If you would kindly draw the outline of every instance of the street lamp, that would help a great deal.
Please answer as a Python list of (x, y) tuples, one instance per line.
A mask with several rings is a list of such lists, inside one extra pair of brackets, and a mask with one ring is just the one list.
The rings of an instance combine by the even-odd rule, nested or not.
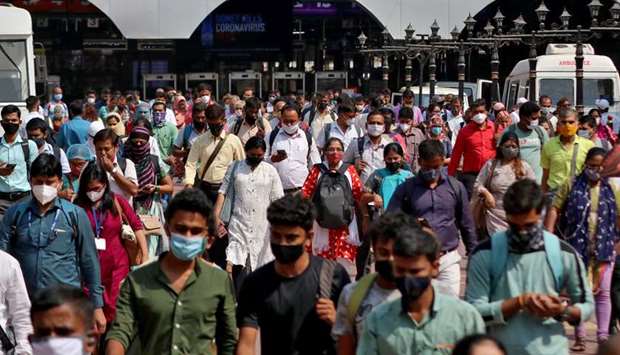
[(484, 28), (485, 33), (486, 31), (486, 36), (488, 37), (492, 37), (494, 32), (495, 28), (491, 23), (490, 20)]
[(470, 37), (473, 35), (474, 28), (476, 24), (476, 20), (471, 16), (471, 13), (470, 13), (464, 22), (467, 31)]
[(602, 3), (598, 0), (592, 0), (590, 4), (588, 5), (592, 19), (592, 27), (594, 27), (598, 26), (598, 18), (600, 10), (602, 6)]
[(569, 28), (569, 23), (571, 18), (571, 14), (568, 12), (566, 8), (565, 7), (560, 17), (562, 24), (562, 29), (566, 30), (567, 29)]
[(385, 46), (389, 45), (390, 41), (390, 37), (391, 37), (390, 33), (387, 28), (383, 28), (385, 29), (382, 31), (383, 43), (384, 47)]
[(545, 27), (545, 23), (547, 15), (550, 11), (546, 6), (543, 0), (540, 5), (535, 11), (536, 14), (538, 18), (539, 24), (539, 29), (544, 31)]
[(451, 33), (450, 33), (453, 40), (456, 41), (459, 39), (461, 33), (457, 26), (455, 26)]
[(612, 16), (613, 22), (613, 26), (617, 26), (619, 25), (620, 15), (620, 2), (619, 4), (616, 0), (613, 5), (610, 9)]
[(440, 36), (438, 34), (440, 27), (437, 22), (437, 20), (435, 20), (431, 26), (431, 35), (430, 39), (432, 40), (436, 40), (440, 39)]
[(494, 18), (495, 21), (497, 26), (496, 25), (499, 34), (500, 34), (504, 31), (502, 31), (503, 23), (505, 19), (505, 16), (504, 16), (498, 6), (498, 10)]
[(527, 24), (523, 18), (523, 17), (521, 14), (518, 18), (513, 21), (513, 22), (515, 28), (515, 32), (518, 34), (522, 33), (523, 30), (526, 24)]
[(360, 48), (365, 48), (366, 43), (368, 38), (367, 37), (364, 33), (365, 32), (361, 32), (359, 36), (357, 38)]
[(415, 33), (415, 29), (413, 27), (411, 23), (410, 22), (408, 26), (405, 30), (405, 38), (407, 42), (411, 42)]

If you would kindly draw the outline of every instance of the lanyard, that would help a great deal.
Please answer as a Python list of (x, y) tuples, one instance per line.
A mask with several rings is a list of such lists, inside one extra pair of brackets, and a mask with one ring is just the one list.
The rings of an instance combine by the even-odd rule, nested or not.
[(97, 210), (95, 207), (91, 207), (92, 215), (93, 213), (93, 218), (95, 222), (95, 228), (96, 238), (100, 238), (101, 234), (101, 230), (103, 229), (103, 221), (98, 217), (100, 217), (98, 213), (97, 214)]
[[(60, 213), (60, 209), (57, 209), (56, 212), (53, 222), (51, 226), (50, 230), (46, 236), (46, 238), (48, 242), (45, 246), (49, 245), (49, 237), (54, 231), (56, 227)], [(42, 225), (41, 224), (40, 231), (38, 236), (37, 245), (39, 247), (41, 247), (41, 241), (43, 237), (44, 229)], [(32, 210), (30, 210), (28, 216), (28, 226), (29, 230), (31, 229), (32, 225)]]

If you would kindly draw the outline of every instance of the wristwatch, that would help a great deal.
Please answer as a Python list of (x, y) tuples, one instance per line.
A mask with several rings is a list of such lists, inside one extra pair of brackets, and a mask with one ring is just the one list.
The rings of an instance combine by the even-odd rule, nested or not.
[(565, 307), (562, 313), (554, 318), (555, 319), (559, 322), (563, 323), (564, 322), (568, 322), (570, 318), (570, 307), (567, 302), (564, 302)]
[(118, 175), (122, 174), (121, 171), (120, 167), (119, 166), (115, 166), (112, 171), (111, 173), (114, 174), (120, 174)]

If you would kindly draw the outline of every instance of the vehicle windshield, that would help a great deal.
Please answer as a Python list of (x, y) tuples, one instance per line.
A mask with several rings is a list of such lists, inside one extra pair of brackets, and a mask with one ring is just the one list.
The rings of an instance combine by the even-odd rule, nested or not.
[(25, 41), (6, 41), (0, 41), (0, 102), (22, 102), (28, 97), (28, 85), (27, 64), (26, 45)]
[(583, 100), (585, 106), (595, 106), (595, 101), (599, 99), (606, 99), (609, 101), (610, 105), (614, 105), (613, 79), (584, 79), (584, 102)]
[[(550, 96), (554, 104), (558, 102), (561, 98), (566, 97), (572, 102), (574, 102), (574, 83), (573, 79), (541, 79), (539, 92), (544, 94)], [(584, 90), (585, 92), (585, 85)]]

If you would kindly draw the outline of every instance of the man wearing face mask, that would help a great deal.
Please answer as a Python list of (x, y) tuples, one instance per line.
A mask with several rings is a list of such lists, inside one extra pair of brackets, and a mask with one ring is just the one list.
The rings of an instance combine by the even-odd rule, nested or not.
[(281, 129), (275, 129), (270, 136), (268, 143), (267, 153), (269, 157), (267, 161), (271, 162), (275, 167), (281, 179), (283, 188), (285, 193), (290, 194), (296, 193), (300, 191), (309, 173), (309, 167), (320, 163), (321, 159), (316, 145), (314, 140), (310, 134), (302, 129), (299, 118), (299, 113), (296, 107), (291, 105), (287, 105), (282, 108), (281, 119), (282, 126)]
[(97, 309), (95, 315), (97, 330), (101, 333), (105, 332), (106, 322), (102, 309), (103, 303), (99, 263), (92, 229), (84, 210), (57, 196), (62, 186), (62, 172), (60, 164), (53, 155), (41, 154), (32, 162), (31, 177), (33, 196), (10, 207), (0, 225), (0, 248), (14, 256), (20, 263), (29, 294), (51, 285), (63, 284), (75, 287), (85, 286), (89, 291), (89, 297)]
[(542, 184), (542, 189), (548, 196), (550, 203), (556, 191), (561, 185), (577, 176), (584, 166), (586, 156), (588, 151), (594, 147), (594, 143), (587, 139), (577, 136), (578, 123), (577, 120), (577, 114), (573, 109), (567, 108), (563, 108), (558, 113), (558, 126), (559, 136), (553, 137), (543, 148), (541, 159), (541, 165), (543, 169)]
[(378, 111), (369, 113), (366, 126), (367, 134), (359, 138), (354, 139), (345, 151), (343, 161), (348, 164), (355, 164), (356, 169), (360, 175), (361, 180), (364, 185), (372, 173), (376, 170), (385, 168), (385, 163), (383, 154), (383, 150), (386, 145), (394, 141), (385, 133), (385, 117)]
[(335, 122), (326, 124), (322, 128), (318, 135), (317, 143), (318, 149), (323, 149), (325, 144), (329, 138), (335, 137), (340, 139), (344, 144), (346, 150), (354, 139), (360, 138), (364, 135), (361, 129), (355, 125), (355, 120), (357, 116), (354, 105), (349, 101), (345, 101), (338, 106), (338, 117)]
[(468, 253), (472, 252), (476, 245), (477, 237), (466, 190), (461, 182), (445, 173), (443, 167), (445, 156), (443, 143), (436, 140), (426, 140), (420, 145), (419, 154), (420, 171), (416, 177), (408, 180), (396, 189), (388, 206), (387, 212), (400, 210), (417, 218), (422, 218), (428, 221), (441, 243), (440, 264), (439, 273), (435, 282), (441, 293), (459, 297), (461, 275), (460, 263), (461, 257), (458, 251), (460, 233)]
[(184, 127), (177, 135), (174, 145), (173, 153), (177, 160), (175, 169), (180, 171), (179, 175), (182, 176), (184, 172), (184, 165), (192, 145), (201, 135), (205, 134), (208, 130), (206, 122), (206, 111), (207, 105), (201, 103), (197, 103), (192, 106), (192, 123)]
[(418, 155), (419, 146), (426, 138), (423, 132), (413, 124), (414, 120), (414, 113), (412, 109), (404, 106), (400, 111), (399, 118), (399, 125), (395, 132), (396, 134), (400, 134), (403, 138), (405, 142), (406, 150), (405, 156), (407, 163), (410, 167), (412, 172), (416, 173), (419, 169), (418, 163), (419, 153)]
[(468, 194), (471, 198), (474, 183), (483, 165), (489, 160), (495, 158), (496, 148), (494, 123), (487, 119), (486, 103), (484, 99), (480, 99), (473, 105), (474, 115), (471, 122), (460, 130), (454, 147), (452, 153), (450, 163), (448, 167), (448, 172), (450, 176), (456, 176), (461, 159), (463, 157), (463, 169), (458, 175), (458, 179), (464, 184)]
[(364, 329), (363, 322), (373, 309), (379, 305), (399, 298), (400, 294), (394, 281), (393, 266), (393, 246), (395, 240), (403, 228), (413, 228), (417, 226), (416, 221), (411, 217), (401, 213), (383, 215), (369, 230), (368, 234), (372, 242), (375, 260), (375, 268), (376, 272), (365, 276), (357, 282), (347, 285), (343, 290), (338, 303), (336, 321), (332, 330), (333, 336), (338, 339), (338, 349), (340, 355), (353, 355)]
[(252, 137), (257, 136), (261, 138), (269, 137), (271, 130), (271, 126), (264, 118), (259, 116), (259, 112), (261, 104), (260, 100), (254, 97), (246, 100), (244, 111), (244, 116), (238, 118), (234, 125), (230, 130), (229, 133), (235, 134), (240, 139), (242, 144), (244, 144)]
[(45, 105), (44, 110), (45, 116), (51, 121), (53, 118), (56, 105), (62, 107), (62, 112), (63, 122), (67, 121), (69, 117), (69, 111), (67, 107), (66, 103), (63, 102), (63, 91), (61, 87), (58, 86), (53, 88), (51, 97), (49, 102)]
[(314, 97), (315, 105), (304, 114), (303, 118), (303, 122), (307, 124), (311, 129), (315, 141), (318, 141), (320, 133), (325, 125), (334, 123), (337, 119), (337, 115), (329, 109), (329, 97), (319, 93)]
[(48, 139), (49, 127), (42, 119), (37, 118), (30, 120), (26, 127), (28, 139), (34, 141), (37, 145), (39, 154), (44, 153), (54, 155), (58, 161), (60, 161), (62, 167), (63, 175), (70, 174), (71, 170), (67, 157), (63, 149), (54, 144), (52, 144), (53, 140)]
[(214, 229), (212, 222), (212, 206), (201, 190), (189, 189), (178, 193), (171, 201), (165, 213), (167, 235), (171, 236), (171, 251), (161, 254), (158, 260), (130, 273), (121, 287), (116, 316), (106, 339), (106, 355), (122, 355), (126, 353), (136, 353), (134, 338), (138, 336), (141, 354), (213, 354), (212, 342), (217, 344), (217, 354), (228, 355), (234, 354), (236, 339), (235, 303), (232, 284), (226, 272), (204, 261), (201, 257), (212, 240)]
[(178, 133), (176, 124), (166, 121), (166, 103), (157, 100), (153, 105), (152, 109), (153, 129), (153, 134), (157, 141), (160, 151), (160, 155), (165, 162), (171, 155), (173, 146)]
[[(479, 245), (469, 261), (465, 299), (479, 311), (487, 323), (488, 334), (495, 337), (505, 345), (510, 355), (568, 355), (568, 340), (565, 333), (564, 322), (574, 325), (587, 321), (594, 310), (593, 298), (583, 262), (571, 246), (554, 235), (543, 230), (541, 215), (544, 204), (544, 194), (533, 180), (523, 179), (512, 185), (504, 195), (503, 204), (510, 228), (506, 231), (495, 234), (491, 239)], [(567, 295), (567, 299), (559, 295)]]
[(79, 288), (62, 285), (55, 285), (39, 290), (33, 295), (30, 313), (34, 330), (29, 339), (34, 354), (49, 354), (80, 355), (93, 353), (96, 347), (96, 335), (93, 329), (93, 313), (95, 309), (92, 302), (86, 297), (83, 291)]
[(17, 106), (11, 105), (5, 105), (1, 111), (1, 123), (4, 133), (0, 141), (0, 217), (4, 215), (5, 211), (16, 202), (30, 194), (31, 188), (28, 181), (30, 170), (30, 164), (34, 161), (38, 154), (38, 147), (34, 142), (22, 139), (18, 132), (21, 124), (21, 111)]
[(555, 110), (553, 107), (552, 97), (546, 95), (542, 95), (539, 99), (539, 105), (541, 109), (541, 117), (546, 117), (551, 123), (554, 132), (556, 131), (558, 119), (553, 113)]
[(540, 182), (542, 178), (541, 156), (543, 147), (549, 140), (548, 134), (543, 128), (538, 125), (542, 112), (539, 106), (532, 102), (526, 102), (521, 107), (519, 111), (520, 119), (518, 123), (510, 126), (506, 131), (515, 133), (519, 139), (521, 159), (527, 162), (534, 171), (536, 175), (536, 181)]
[(70, 146), (74, 144), (83, 144), (87, 142), (90, 125), (89, 121), (83, 119), (81, 116), (83, 112), (83, 105), (81, 101), (77, 100), (72, 102), (70, 105), (71, 120), (68, 122), (62, 125), (56, 139), (58, 146), (65, 150)]
[(335, 343), (330, 333), (336, 319), (335, 305), (344, 286), (350, 282), (349, 277), (344, 267), (333, 261), (329, 261), (310, 255), (308, 251), (313, 235), (313, 224), (316, 215), (312, 203), (298, 195), (293, 196), (289, 195), (272, 203), (268, 208), (267, 217), (271, 227), (271, 248), (276, 260), (265, 265), (248, 276), (242, 286), (238, 302), (237, 318), (240, 329), (239, 342), (236, 355), (254, 355), (260, 327), (261, 354), (336, 355)]
[(196, 90), (198, 99), (205, 105), (209, 105), (212, 104), (211, 100), (212, 90), (213, 92), (212, 87), (208, 84), (204, 83), (200, 83), (197, 87)]
[(483, 319), (474, 307), (458, 298), (445, 295), (430, 282), (438, 275), (440, 267), (439, 256), (440, 244), (431, 233), (420, 228), (405, 227), (400, 230), (394, 243), (393, 252), (394, 256), (393, 269), (395, 284), (403, 297), (377, 306), (366, 320), (357, 355), (385, 355), (400, 354), (405, 355), (449, 353), (459, 340), (469, 335), (484, 333), (485, 328)]
[[(280, 127), (281, 125), (281, 111), (283, 107), (287, 104), (283, 97), (280, 97), (276, 98), (273, 104), (273, 111), (271, 115), (271, 119), (269, 120), (269, 124), (272, 130), (272, 131), (277, 128), (275, 127)], [(268, 135), (265, 137), (269, 137)]]

